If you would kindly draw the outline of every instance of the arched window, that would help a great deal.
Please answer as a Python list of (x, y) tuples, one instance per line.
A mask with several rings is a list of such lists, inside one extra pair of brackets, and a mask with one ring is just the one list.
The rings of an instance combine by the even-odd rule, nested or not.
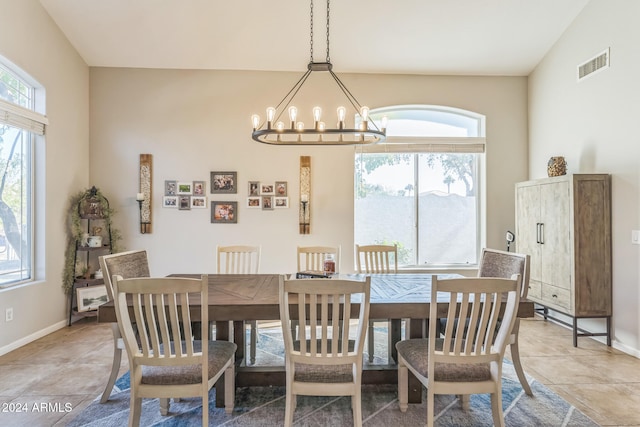
[(34, 203), (33, 169), (35, 136), (44, 134), (44, 127), (47, 122), (46, 117), (36, 112), (36, 84), (8, 61), (0, 56), (0, 288), (33, 280), (34, 237), (33, 233)]
[(480, 215), (481, 173), (485, 141), (484, 135), (485, 117), (479, 114), (449, 107), (412, 105), (382, 108), (371, 112), (371, 119), (378, 121), (384, 114), (388, 118), (386, 143), (357, 148), (355, 159), (355, 242), (359, 244), (398, 244), (399, 264), (404, 267), (456, 267), (476, 264), (480, 247)]

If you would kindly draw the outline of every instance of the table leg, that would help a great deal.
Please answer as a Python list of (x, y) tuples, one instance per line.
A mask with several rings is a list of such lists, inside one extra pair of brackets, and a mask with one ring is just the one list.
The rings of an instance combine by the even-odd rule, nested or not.
[(397, 364), (397, 352), (395, 344), (401, 340), (401, 326), (402, 322), (401, 319), (392, 319), (389, 323), (389, 339), (388, 348), (389, 364)]
[[(408, 403), (421, 403), (422, 397), (422, 385), (418, 379), (409, 371), (408, 374)], [(409, 338), (421, 338), (426, 334), (423, 331), (423, 327), (424, 323), (422, 319), (410, 319), (409, 330)]]
[[(215, 406), (220, 408), (225, 407), (224, 401), (225, 389), (224, 374), (218, 380), (215, 385), (216, 391), (216, 399)], [(229, 323), (231, 323), (227, 321), (225, 322), (215, 322), (216, 332), (216, 340), (229, 340)]]

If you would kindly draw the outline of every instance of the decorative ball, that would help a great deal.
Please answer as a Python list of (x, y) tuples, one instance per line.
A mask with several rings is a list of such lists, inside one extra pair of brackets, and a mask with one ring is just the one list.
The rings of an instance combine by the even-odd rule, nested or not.
[(556, 157), (551, 157), (548, 162), (547, 168), (548, 176), (550, 177), (561, 176), (566, 174), (566, 162), (563, 156), (558, 156)]

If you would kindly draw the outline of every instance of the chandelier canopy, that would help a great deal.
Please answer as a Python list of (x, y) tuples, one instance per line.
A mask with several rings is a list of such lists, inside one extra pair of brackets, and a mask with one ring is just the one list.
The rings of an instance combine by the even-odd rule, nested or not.
[[(254, 114), (251, 118), (253, 127), (252, 138), (258, 142), (276, 145), (354, 145), (371, 144), (381, 142), (386, 138), (386, 117), (382, 118), (380, 128), (369, 118), (369, 108), (361, 105), (332, 70), (333, 65), (330, 61), (329, 36), (329, 24), (330, 6), (327, 0), (326, 29), (326, 62), (314, 62), (313, 53), (313, 0), (310, 1), (310, 60), (306, 71), (298, 81), (275, 107), (268, 107), (266, 111), (266, 118), (263, 122), (258, 114)], [(298, 109), (291, 103), (312, 72), (328, 72), (347, 99), (347, 103), (354, 114), (354, 122), (352, 127), (348, 126), (346, 121), (348, 109), (344, 106), (336, 107), (337, 123), (336, 128), (328, 128), (322, 118), (322, 109), (318, 107), (313, 107), (313, 125), (307, 128), (302, 121), (298, 121)], [(286, 110), (288, 114), (288, 123), (279, 120)]]

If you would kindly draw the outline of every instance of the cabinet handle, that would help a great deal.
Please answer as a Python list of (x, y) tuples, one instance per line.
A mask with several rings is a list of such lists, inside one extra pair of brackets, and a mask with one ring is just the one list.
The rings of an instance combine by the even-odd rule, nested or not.
[(540, 223), (540, 244), (544, 244), (544, 223)]
[(559, 297), (555, 294), (553, 294), (552, 296), (553, 298), (557, 298)]
[(540, 229), (541, 223), (536, 223), (536, 243), (540, 244), (541, 243), (540, 238)]

